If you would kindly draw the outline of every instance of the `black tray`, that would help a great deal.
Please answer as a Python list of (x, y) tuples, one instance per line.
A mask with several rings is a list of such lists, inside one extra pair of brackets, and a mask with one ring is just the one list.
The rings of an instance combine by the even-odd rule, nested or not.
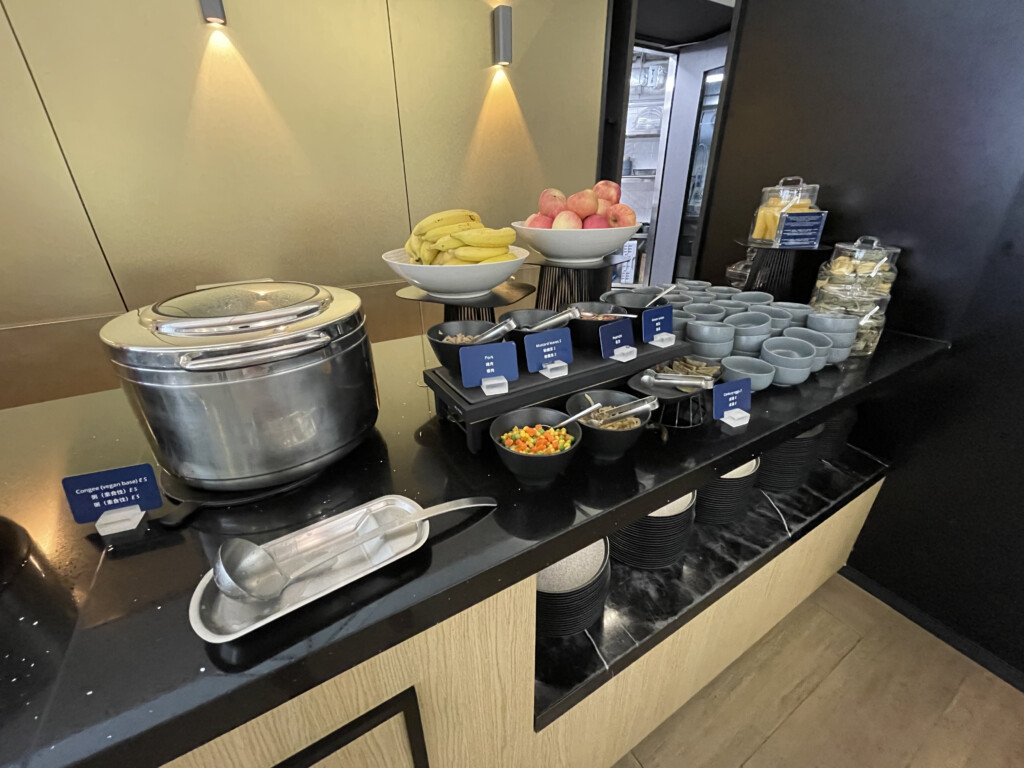
[(569, 374), (563, 378), (549, 379), (538, 373), (521, 372), (518, 380), (509, 383), (508, 394), (496, 396), (486, 396), (480, 388), (465, 389), (458, 378), (442, 367), (425, 370), (423, 375), (426, 385), (434, 392), (436, 413), (439, 419), (456, 423), (467, 435), (467, 447), (475, 454), (482, 448), (489, 423), (498, 416), (516, 409), (548, 403), (585, 389), (612, 388), (625, 382), (633, 375), (659, 363), (690, 354), (693, 346), (688, 342), (677, 342), (674, 346), (663, 348), (647, 344), (640, 345), (636, 358), (625, 363), (601, 358), (599, 352), (583, 349), (574, 349), (574, 360), (569, 367)]

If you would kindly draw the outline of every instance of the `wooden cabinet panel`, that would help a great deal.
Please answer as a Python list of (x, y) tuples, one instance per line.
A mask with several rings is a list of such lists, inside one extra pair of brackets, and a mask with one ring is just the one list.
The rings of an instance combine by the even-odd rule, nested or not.
[(310, 768), (415, 768), (403, 717), (399, 715), (394, 717), (350, 743), (333, 754), (313, 764)]

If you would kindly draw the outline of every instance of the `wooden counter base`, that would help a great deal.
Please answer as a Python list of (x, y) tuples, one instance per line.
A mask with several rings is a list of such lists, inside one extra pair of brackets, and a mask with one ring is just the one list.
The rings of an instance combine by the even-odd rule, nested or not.
[[(534, 732), (534, 646), (535, 578), (531, 577), (169, 763), (174, 768), (263, 768), (277, 765), (411, 687), (416, 690), (430, 765), (436, 768), (600, 768), (610, 766), (701, 689), (843, 566), (880, 487), (880, 481), (541, 732)], [(398, 716), (313, 765), (337, 768), (410, 765), (409, 740)]]

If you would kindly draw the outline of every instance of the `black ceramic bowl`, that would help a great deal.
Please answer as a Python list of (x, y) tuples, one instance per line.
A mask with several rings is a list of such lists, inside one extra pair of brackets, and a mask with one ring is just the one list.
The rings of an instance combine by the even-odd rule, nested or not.
[[(641, 425), (631, 430), (610, 430), (593, 427), (577, 421), (585, 438), (586, 450), (600, 462), (615, 462), (635, 445), (644, 431), (652, 415), (648, 413), (640, 417)], [(567, 401), (566, 408), (570, 415), (578, 413), (591, 405), (585, 395), (590, 395), (594, 402), (599, 402), (603, 405), (613, 407), (635, 401), (639, 398), (631, 394), (612, 390), (589, 390), (572, 395)]]
[(495, 324), (487, 321), (465, 320), (443, 322), (430, 328), (426, 333), (429, 342), (441, 365), (458, 378), (461, 374), (460, 349), (469, 345), (442, 341), (447, 336), (455, 336), (460, 333), (475, 336), (493, 328)]
[[(577, 319), (569, 322), (574, 348), (588, 348), (600, 351), (600, 339), (599, 332), (601, 327), (610, 321), (606, 321), (590, 319)], [(579, 308), (582, 311), (597, 314), (625, 314), (625, 310), (620, 306), (603, 302), (578, 302), (568, 306)]]
[(627, 291), (610, 291), (601, 295), (601, 301), (611, 303), (623, 308), (627, 313), (637, 315), (632, 321), (634, 336), (634, 346), (639, 348), (642, 342), (642, 310), (670, 305), (668, 298), (663, 297), (654, 302), (650, 307), (645, 306), (657, 295), (639, 293)]
[(540, 407), (527, 407), (500, 416), (491, 423), (489, 434), (502, 462), (522, 484), (539, 486), (546, 485), (554, 481), (568, 466), (578, 449), (583, 437), (581, 427), (577, 421), (564, 427), (574, 439), (572, 446), (567, 450), (555, 454), (543, 455), (520, 454), (510, 450), (500, 443), (500, 437), (514, 427), (531, 426), (541, 424), (552, 426), (566, 419), (568, 414), (552, 409)]
[(506, 335), (506, 339), (515, 343), (520, 370), (526, 373), (526, 361), (524, 340), (528, 332), (521, 330), (524, 326), (528, 327), (555, 314), (555, 310), (541, 309), (522, 309), (508, 312), (499, 319), (503, 320), (509, 318), (514, 319), (517, 327)]

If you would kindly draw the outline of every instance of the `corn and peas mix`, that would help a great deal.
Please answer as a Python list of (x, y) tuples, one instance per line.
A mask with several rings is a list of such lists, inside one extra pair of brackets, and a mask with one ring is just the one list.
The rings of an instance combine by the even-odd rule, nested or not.
[(570, 449), (574, 440), (565, 428), (554, 429), (546, 428), (542, 425), (516, 427), (501, 436), (501, 443), (507, 448), (518, 453), (531, 454), (553, 454)]

